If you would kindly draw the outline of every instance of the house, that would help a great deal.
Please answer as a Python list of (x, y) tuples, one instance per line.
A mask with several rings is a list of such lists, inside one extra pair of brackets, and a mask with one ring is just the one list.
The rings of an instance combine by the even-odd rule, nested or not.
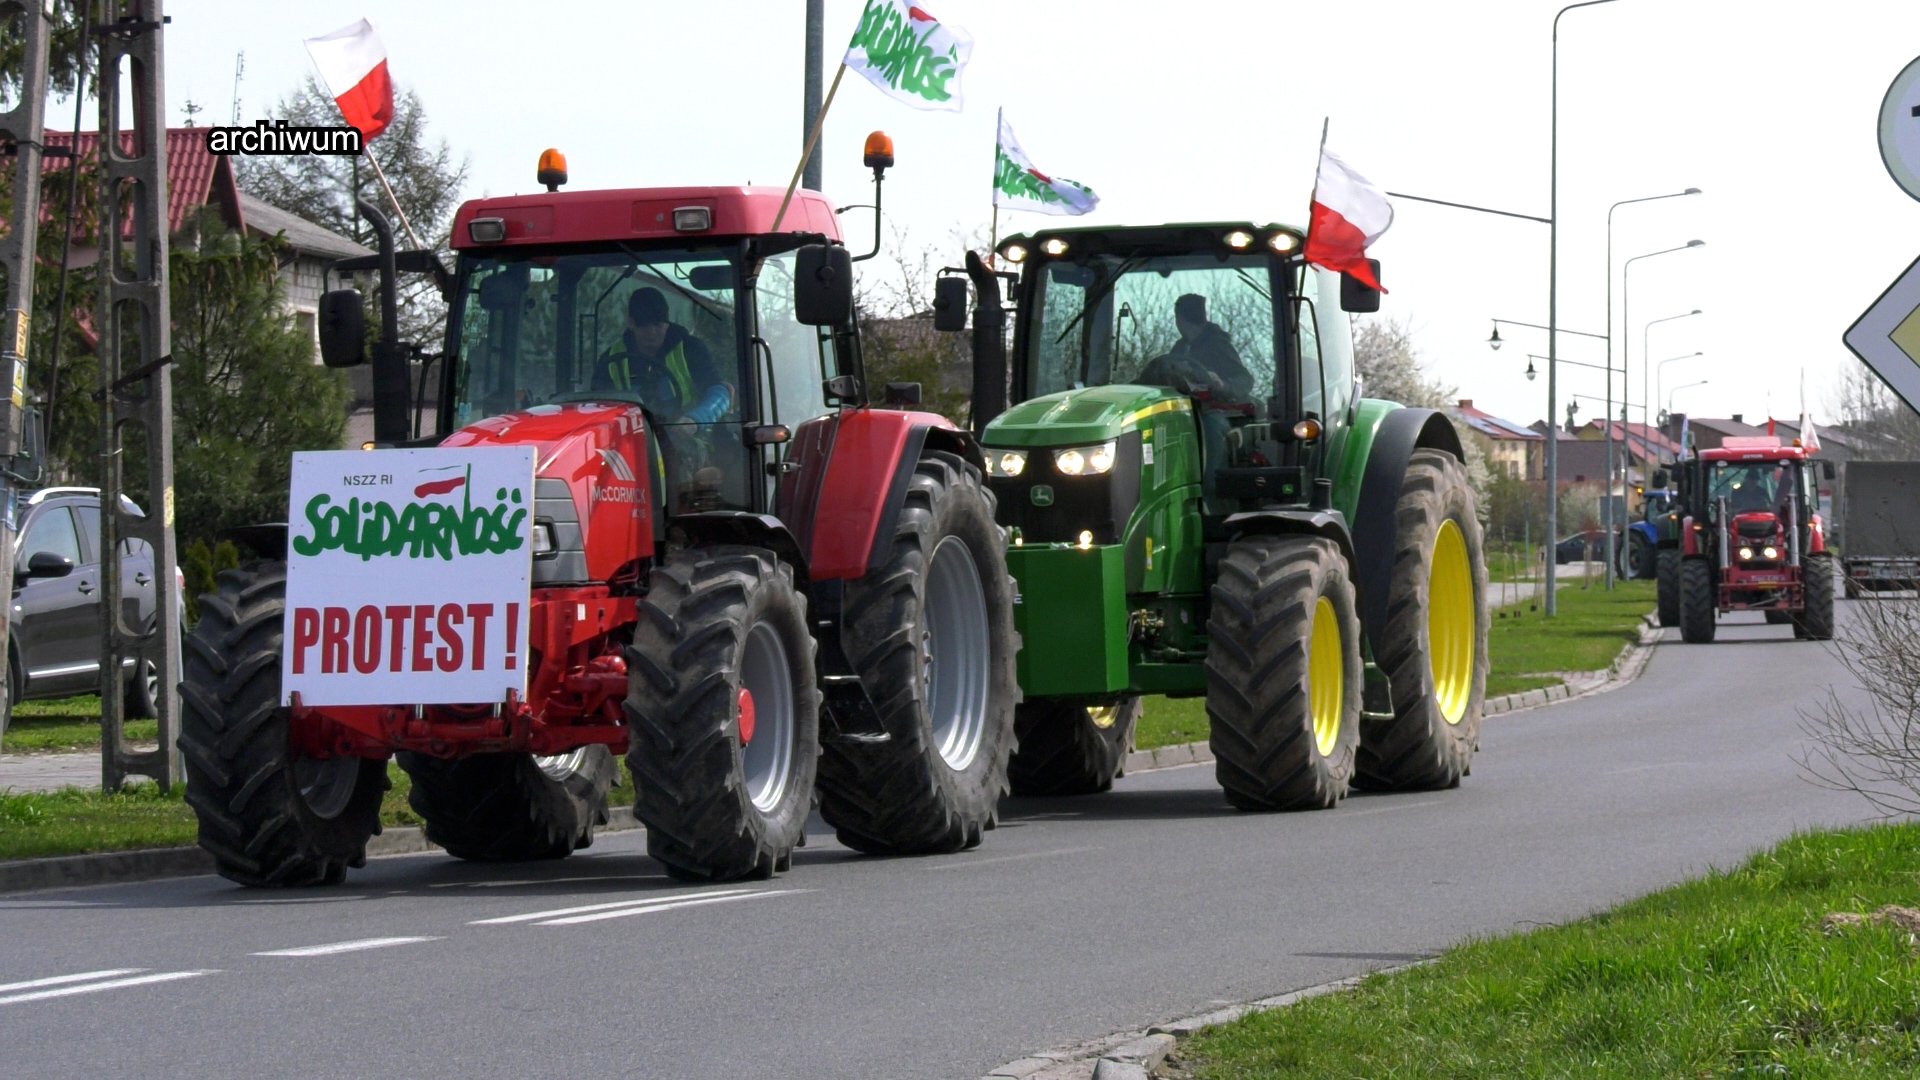
[(1579, 436), (1583, 441), (1598, 442), (1604, 447), (1610, 438), (1614, 447), (1614, 483), (1644, 483), (1651, 473), (1663, 463), (1675, 460), (1679, 452), (1678, 443), (1656, 427), (1642, 423), (1594, 421), (1580, 429)]
[(1543, 479), (1545, 436), (1541, 432), (1475, 408), (1471, 399), (1459, 399), (1457, 406), (1448, 411), (1466, 430), (1470, 438), (1479, 444), (1492, 473), (1530, 481)]
[[(282, 236), (290, 246), (281, 263), (281, 289), (286, 308), (313, 343), (313, 361), (318, 362), (317, 312), (323, 271), (333, 260), (373, 252), (353, 241), (239, 191), (230, 158), (208, 151), (205, 128), (181, 127), (167, 130), (167, 230), (172, 237), (196, 225), (200, 212), (211, 208), (226, 227), (262, 237)], [(98, 132), (45, 132), (46, 146), (86, 160), (98, 154)], [(90, 230), (76, 233), (68, 264), (70, 268), (91, 267), (98, 259), (96, 238)], [(66, 157), (49, 157), (42, 163), (47, 172), (66, 169)]]
[[(1556, 455), (1556, 470), (1558, 485), (1561, 489), (1580, 484), (1600, 485), (1605, 475), (1605, 447), (1598, 439), (1586, 440), (1560, 426), (1551, 429), (1557, 440)], [(1536, 421), (1528, 428), (1541, 436), (1541, 454), (1545, 453), (1544, 442), (1548, 428), (1545, 421)]]

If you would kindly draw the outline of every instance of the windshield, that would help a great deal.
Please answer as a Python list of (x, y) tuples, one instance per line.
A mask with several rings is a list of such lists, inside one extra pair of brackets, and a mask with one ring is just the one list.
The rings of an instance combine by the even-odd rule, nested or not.
[(1041, 317), (1028, 328), (1025, 398), (1081, 387), (1123, 383), (1209, 388), (1216, 397), (1261, 404), (1272, 393), (1275, 368), (1275, 271), (1268, 257), (1254, 253), (1221, 259), (1212, 254), (1144, 256), (1101, 255), (1073, 263), (1055, 262), (1040, 270), (1034, 304)]
[(1732, 513), (1775, 511), (1793, 490), (1794, 476), (1799, 470), (1795, 465), (1778, 463), (1722, 463), (1716, 464), (1709, 477), (1709, 498), (1716, 502), (1724, 497)]

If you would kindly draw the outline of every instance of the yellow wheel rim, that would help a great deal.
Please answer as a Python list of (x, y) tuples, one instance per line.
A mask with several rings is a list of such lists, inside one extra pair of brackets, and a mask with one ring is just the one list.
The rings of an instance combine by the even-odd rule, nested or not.
[(1429, 570), (1428, 642), (1435, 697), (1443, 718), (1450, 724), (1457, 724), (1464, 716), (1472, 691), (1476, 615), (1472, 571), (1463, 533), (1453, 519), (1443, 521), (1436, 537)]
[(1325, 756), (1333, 751), (1339, 737), (1344, 701), (1345, 653), (1337, 614), (1329, 598), (1322, 596), (1316, 601), (1309, 639), (1307, 688), (1315, 744), (1320, 755)]
[(1087, 710), (1089, 719), (1095, 728), (1102, 730), (1110, 729), (1117, 720), (1118, 712), (1117, 707), (1108, 706), (1104, 707), (1091, 707)]

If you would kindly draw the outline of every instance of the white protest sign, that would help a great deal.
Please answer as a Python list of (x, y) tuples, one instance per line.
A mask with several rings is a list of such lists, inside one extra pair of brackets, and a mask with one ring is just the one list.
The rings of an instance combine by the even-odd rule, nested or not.
[(525, 692), (528, 649), (534, 449), (530, 447), (472, 447), (295, 453), (292, 465), (282, 704), (298, 692), (304, 705), (392, 705), (501, 702), (509, 690)]

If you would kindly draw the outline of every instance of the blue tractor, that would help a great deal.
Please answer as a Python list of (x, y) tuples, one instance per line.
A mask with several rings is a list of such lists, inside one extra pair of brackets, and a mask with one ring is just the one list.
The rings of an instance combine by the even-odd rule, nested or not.
[(1662, 487), (1649, 489), (1643, 487), (1637, 489), (1643, 498), (1639, 518), (1629, 523), (1616, 547), (1616, 571), (1622, 579), (1654, 579), (1656, 572), (1655, 555), (1659, 538), (1659, 524), (1665, 520), (1675, 494), (1671, 488)]

